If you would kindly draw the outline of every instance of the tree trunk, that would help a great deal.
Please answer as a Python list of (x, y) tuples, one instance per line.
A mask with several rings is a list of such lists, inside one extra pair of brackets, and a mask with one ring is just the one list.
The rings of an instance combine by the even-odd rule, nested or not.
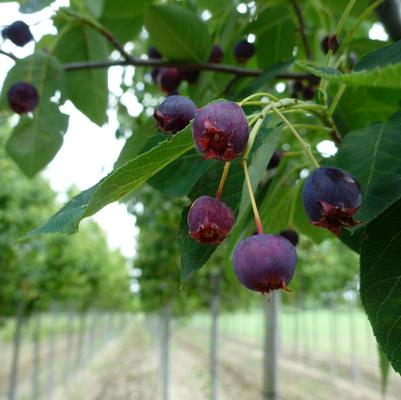
[(33, 355), (32, 378), (32, 400), (39, 400), (40, 398), (40, 341), (40, 337), (41, 317), (39, 313), (34, 317), (33, 338), (32, 336), (33, 344)]
[(263, 400), (279, 400), (279, 366), (278, 362), (279, 352), (279, 330), (278, 319), (281, 293), (278, 291), (273, 291), (271, 294), (271, 298), (265, 307), (265, 329), (264, 352), (264, 368), (263, 391)]
[(49, 333), (48, 348), (48, 353), (47, 360), (48, 368), (47, 391), (47, 400), (51, 400), (53, 392), (54, 386), (55, 375), (54, 370), (55, 346), (56, 346), (56, 332), (55, 330), (57, 326), (57, 312), (53, 310), (51, 318), (52, 319), (51, 330)]
[(210, 336), (210, 372), (211, 394), (210, 396), (211, 400), (218, 400), (218, 389), (219, 385), (218, 364), (218, 322), (220, 307), (220, 274), (213, 274), (211, 280), (212, 297), (211, 302), (211, 310), (212, 316)]
[(169, 395), (170, 365), (170, 329), (171, 311), (171, 307), (170, 303), (166, 304), (161, 311), (161, 339), (160, 346), (161, 344), (160, 365), (161, 391), (161, 396), (162, 400), (169, 400), (170, 396)]

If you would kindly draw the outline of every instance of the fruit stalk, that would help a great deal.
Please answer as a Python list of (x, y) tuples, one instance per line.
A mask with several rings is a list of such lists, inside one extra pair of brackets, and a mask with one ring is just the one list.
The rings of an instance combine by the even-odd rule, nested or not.
[(222, 195), (222, 193), (226, 179), (228, 175), (228, 173), (231, 163), (230, 161), (227, 161), (224, 166), (223, 172), (221, 178), (216, 195), (216, 199), (220, 200)]

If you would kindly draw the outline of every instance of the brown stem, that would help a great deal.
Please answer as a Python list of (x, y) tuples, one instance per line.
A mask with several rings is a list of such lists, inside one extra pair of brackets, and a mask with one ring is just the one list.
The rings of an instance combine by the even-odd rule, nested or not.
[(17, 61), (18, 59), (17, 57), (12, 54), (7, 52), (0, 49), (0, 54), (2, 54), (10, 58), (14, 61)]
[(303, 16), (302, 11), (297, 1), (298, 0), (291, 0), (291, 2), (298, 20), (299, 24), (299, 30), (303, 43), (307, 59), (312, 61), (312, 54), (305, 31), (305, 22)]

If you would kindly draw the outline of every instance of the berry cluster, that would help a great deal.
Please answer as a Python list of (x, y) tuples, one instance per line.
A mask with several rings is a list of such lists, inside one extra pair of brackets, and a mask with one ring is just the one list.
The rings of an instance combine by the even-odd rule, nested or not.
[[(178, 88), (182, 81), (186, 81), (190, 84), (196, 83), (199, 77), (200, 73), (199, 69), (168, 67), (159, 68), (155, 67), (151, 72), (152, 81), (158, 85), (162, 91), (168, 95), (174, 95), (178, 94)], [(235, 45), (234, 52), (234, 56), (237, 61), (242, 64), (246, 63), (254, 54), (256, 50), (254, 45), (246, 40), (241, 40)], [(224, 52), (220, 45), (214, 44), (211, 50), (208, 60), (209, 63), (220, 63), (224, 57)], [(161, 60), (163, 57), (159, 50), (153, 46), (148, 49), (147, 55), (149, 59)]]

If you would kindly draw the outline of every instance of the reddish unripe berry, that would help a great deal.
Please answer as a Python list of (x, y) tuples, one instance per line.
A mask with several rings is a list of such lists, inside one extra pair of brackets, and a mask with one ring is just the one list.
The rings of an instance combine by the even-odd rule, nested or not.
[(275, 150), (267, 166), (267, 169), (273, 169), (277, 167), (279, 165), (281, 157), (281, 152), (277, 150)]
[(16, 45), (22, 47), (24, 46), (33, 39), (33, 37), (29, 27), (25, 22), (21, 21), (15, 21), (10, 25), (3, 30), (2, 33), (3, 38), (7, 38)]
[(248, 41), (244, 39), (245, 40), (241, 40), (235, 45), (234, 52), (235, 59), (240, 63), (246, 63), (255, 53), (256, 49), (254, 44), (249, 42)]
[(156, 119), (158, 128), (165, 133), (175, 133), (183, 129), (188, 125), (195, 115), (196, 111), (196, 106), (189, 98), (178, 95), (171, 95), (162, 102), (154, 112), (154, 118)]
[(192, 133), (196, 148), (204, 159), (218, 159), (226, 161), (232, 160), (240, 155), (247, 143), (249, 135), (249, 126), (245, 115), (241, 107), (237, 103), (226, 101), (218, 101), (202, 108), (195, 116), (192, 127)]
[(289, 229), (280, 232), (279, 235), (285, 238), (291, 242), (294, 247), (298, 244), (299, 240), (299, 236), (297, 232), (291, 229)]
[(211, 63), (219, 63), (223, 60), (224, 54), (223, 50), (220, 45), (216, 44), (214, 44), (211, 51), (208, 61)]
[(148, 50), (147, 54), (150, 59), (162, 59), (162, 54), (158, 51), (156, 47), (152, 46), (148, 49)]
[(286, 289), (294, 274), (297, 260), (297, 256), (294, 246), (285, 238), (278, 235), (262, 234), (258, 234), (247, 238), (239, 243), (234, 251), (233, 260), (235, 274), (241, 283), (248, 289), (264, 293), (268, 293), (277, 289)]
[(331, 48), (334, 54), (335, 53), (339, 47), (339, 44), (336, 35), (328, 35), (324, 37), (321, 43), (321, 46), (324, 53), (327, 54)]
[(201, 243), (218, 244), (222, 242), (231, 230), (234, 223), (234, 216), (232, 210), (224, 203), (218, 199), (207, 196), (201, 196), (193, 203), (189, 211), (187, 219), (189, 232), (194, 239)]
[(178, 87), (182, 80), (182, 75), (180, 70), (176, 68), (162, 68), (158, 76), (158, 82), (160, 86), (162, 91), (169, 93), (176, 91)]
[(9, 105), (13, 111), (19, 114), (27, 113), (33, 111), (36, 107), (39, 101), (39, 95), (35, 87), (29, 83), (23, 82), (17, 82), (11, 86), (7, 93)]
[(327, 228), (332, 232), (338, 235), (341, 233), (341, 226), (351, 227), (359, 223), (353, 220), (353, 216), (361, 205), (362, 201), (362, 195), (360, 185), (352, 175), (338, 168), (322, 167), (313, 171), (306, 181), (303, 190), (303, 201), (305, 210), (312, 224), (318, 226)]

